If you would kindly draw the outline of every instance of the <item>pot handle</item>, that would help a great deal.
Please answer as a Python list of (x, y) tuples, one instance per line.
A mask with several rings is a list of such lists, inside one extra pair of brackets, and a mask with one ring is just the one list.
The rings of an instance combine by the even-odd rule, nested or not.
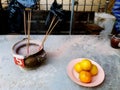
[(23, 41), (29, 38), (24, 38), (20, 41)]

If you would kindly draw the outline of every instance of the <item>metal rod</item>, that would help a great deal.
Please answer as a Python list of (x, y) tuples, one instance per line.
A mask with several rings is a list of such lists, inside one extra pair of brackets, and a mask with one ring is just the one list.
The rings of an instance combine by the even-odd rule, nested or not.
[(99, 2), (98, 9), (98, 13), (100, 11), (101, 5), (101, 0)]
[(74, 0), (72, 0), (72, 2), (71, 13), (70, 26), (69, 34), (71, 35), (73, 26), (74, 16)]
[(84, 6), (83, 11), (85, 11), (86, 4), (86, 0), (84, 0)]
[(24, 29), (25, 37), (27, 33), (26, 28), (26, 14), (24, 9)]
[(37, 2), (38, 7), (39, 5), (39, 10), (41, 10), (40, 4), (40, 0), (39, 2)]
[(108, 5), (110, 1), (108, 0), (106, 0), (105, 11), (107, 14), (108, 6)]
[(63, 4), (63, 0), (62, 1), (62, 9), (64, 5)]
[(76, 0), (76, 4), (77, 2), (76, 7), (76, 11), (78, 11), (78, 2), (80, 1)]
[(48, 12), (48, 0), (46, 0), (46, 9)]
[(94, 0), (92, 0), (91, 4), (92, 2), (91, 7), (91, 12), (93, 10)]
[(71, 1), (71, 0), (69, 0), (69, 9), (70, 11)]

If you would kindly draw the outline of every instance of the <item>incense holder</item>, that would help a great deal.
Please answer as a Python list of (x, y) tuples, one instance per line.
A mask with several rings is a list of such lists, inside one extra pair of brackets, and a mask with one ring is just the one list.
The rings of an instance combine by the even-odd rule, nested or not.
[(19, 66), (23, 68), (34, 68), (39, 66), (44, 62), (45, 62), (47, 55), (44, 49), (43, 50), (43, 46), (39, 46), (41, 45), (41, 42), (38, 40), (29, 40), (29, 44), (27, 43), (28, 41), (28, 39), (26, 38), (14, 44), (12, 48), (12, 52), (14, 59), (14, 63)]

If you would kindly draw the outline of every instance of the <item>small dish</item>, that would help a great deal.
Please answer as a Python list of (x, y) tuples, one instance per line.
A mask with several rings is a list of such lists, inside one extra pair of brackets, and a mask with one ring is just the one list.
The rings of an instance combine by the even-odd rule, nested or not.
[(94, 87), (99, 85), (103, 82), (105, 78), (105, 74), (103, 69), (99, 64), (94, 61), (90, 59), (89, 59), (92, 63), (96, 65), (98, 69), (98, 74), (96, 76), (92, 77), (92, 82), (88, 83), (82, 83), (79, 79), (79, 74), (73, 69), (75, 68), (73, 68), (76, 63), (81, 61), (83, 58), (78, 58), (73, 60), (68, 64), (67, 69), (67, 73), (71, 80), (78, 84), (79, 85), (87, 87)]

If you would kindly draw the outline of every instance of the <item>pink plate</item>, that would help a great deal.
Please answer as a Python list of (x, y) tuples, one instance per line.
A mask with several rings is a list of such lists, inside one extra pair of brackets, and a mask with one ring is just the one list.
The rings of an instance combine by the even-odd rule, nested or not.
[(75, 68), (73, 68), (76, 63), (81, 61), (83, 58), (78, 58), (73, 60), (68, 64), (67, 68), (67, 72), (69, 77), (76, 83), (82, 86), (89, 87), (94, 87), (99, 85), (104, 81), (105, 75), (103, 68), (97, 63), (94, 61), (89, 59), (92, 63), (96, 65), (98, 69), (98, 74), (92, 78), (92, 82), (90, 83), (82, 83), (79, 79), (79, 74), (73, 69)]

